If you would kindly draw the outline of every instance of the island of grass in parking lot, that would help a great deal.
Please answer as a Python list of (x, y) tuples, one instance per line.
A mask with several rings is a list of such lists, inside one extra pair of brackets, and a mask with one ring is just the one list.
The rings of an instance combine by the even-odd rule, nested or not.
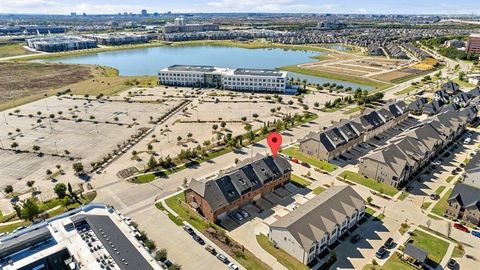
[(338, 168), (339, 167), (335, 165), (325, 161), (319, 160), (315, 158), (300, 152), (298, 147), (292, 147), (294, 146), (281, 150), (281, 154), (282, 153), (298, 160), (309, 164), (319, 168), (328, 172), (332, 172)]
[(375, 181), (374, 179), (367, 178), (357, 173), (350, 171), (343, 171), (339, 176), (340, 180), (346, 180), (360, 184), (379, 192), (385, 194), (389, 196), (394, 196), (398, 191), (397, 189), (387, 184)]

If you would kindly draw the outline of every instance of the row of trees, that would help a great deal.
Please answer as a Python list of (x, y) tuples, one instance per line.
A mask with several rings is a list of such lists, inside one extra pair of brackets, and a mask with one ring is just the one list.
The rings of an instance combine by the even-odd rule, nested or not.
[[(20, 203), (12, 203), (13, 208), (18, 218), (33, 222), (43, 211), (39, 205), (38, 200), (34, 197), (30, 197)], [(72, 204), (76, 203), (80, 203), (78, 195), (74, 192), (70, 183), (66, 185), (62, 183), (57, 183), (54, 188), (54, 191), (59, 199), (62, 200), (62, 205), (66, 207)], [(4, 190), (8, 193), (13, 192), (13, 187), (7, 186)], [(29, 187), (33, 187), (34, 181), (30, 181), (26, 183)]]

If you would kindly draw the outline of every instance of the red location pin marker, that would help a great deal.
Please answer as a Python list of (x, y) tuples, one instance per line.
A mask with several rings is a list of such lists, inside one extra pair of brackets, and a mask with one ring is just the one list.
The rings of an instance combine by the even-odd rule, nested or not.
[(268, 136), (267, 138), (267, 142), (272, 152), (274, 158), (276, 158), (278, 151), (280, 148), (282, 141), (282, 137), (279, 133), (275, 132), (271, 132)]

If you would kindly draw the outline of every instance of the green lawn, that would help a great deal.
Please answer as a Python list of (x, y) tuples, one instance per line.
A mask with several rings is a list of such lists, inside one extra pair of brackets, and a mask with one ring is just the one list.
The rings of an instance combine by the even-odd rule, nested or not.
[(449, 183), (456, 177), (452, 175), (448, 177), (447, 176), (446, 182)]
[(417, 247), (422, 249), (428, 253), (428, 258), (432, 261), (438, 264), (440, 263), (447, 251), (449, 244), (445, 241), (439, 238), (425, 232), (419, 230), (415, 230), (410, 238), (413, 239), (413, 245)]
[(403, 201), (403, 200), (407, 198), (410, 193), (402, 191), (402, 192), (398, 198), (398, 199)]
[(317, 195), (321, 193), (326, 190), (324, 187), (320, 186), (316, 188), (312, 191), (315, 195)]
[(299, 67), (295, 65), (290, 65), (292, 66), (288, 66), (280, 67), (279, 69), (291, 72), (299, 73), (311, 76), (322, 77), (343, 81), (347, 82), (351, 82), (368, 86), (371, 86), (377, 88), (372, 91), (378, 91), (383, 90), (391, 86), (391, 84), (383, 83), (378, 82), (358, 77), (337, 74), (310, 69)]
[(368, 207), (367, 206), (365, 212), (370, 215), (372, 215), (377, 211), (375, 209)]
[(344, 112), (342, 113), (345, 115), (352, 114), (357, 112), (361, 110), (362, 110), (363, 107), (359, 106), (356, 106), (352, 108), (347, 110)]
[(447, 201), (450, 196), (452, 189), (450, 188), (440, 199), (437, 203), (432, 210), (432, 213), (436, 214), (440, 216), (444, 216), (446, 205), (447, 207)]
[(432, 203), (433, 202), (424, 202), (421, 207), (421, 209), (425, 209), (424, 210), (428, 208)]
[(262, 248), (276, 258), (278, 262), (279, 262), (288, 269), (293, 270), (300, 270), (304, 269), (305, 270), (310, 269), (305, 265), (289, 254), (281, 249), (274, 247), (266, 235), (262, 234), (258, 234), (260, 235), (256, 235), (256, 237), (257, 241)]
[(365, 177), (357, 173), (350, 171), (343, 171), (339, 176), (339, 178), (348, 180), (365, 186), (369, 188), (379, 192), (390, 196), (394, 196), (398, 191), (397, 189), (387, 184), (375, 181), (375, 180), (369, 178), (365, 178)]
[(336, 165), (329, 163), (325, 161), (319, 160), (315, 158), (305, 154), (299, 151), (298, 147), (292, 147), (294, 146), (281, 150), (281, 154), (282, 153), (291, 157), (319, 168), (326, 171), (331, 172), (338, 168)]
[(23, 44), (14, 43), (16, 44), (12, 44), (0, 45), (0, 58), (16, 56), (30, 54), (34, 53), (30, 51), (24, 48), (23, 49)]
[(307, 180), (302, 177), (298, 176), (294, 174), (291, 174), (291, 182), (296, 185), (300, 187), (306, 187), (312, 184), (311, 183), (311, 182)]
[(11, 232), (21, 226), (28, 226), (32, 223), (29, 221), (22, 221), (20, 222), (11, 224), (2, 226), (0, 226), (0, 233), (7, 233)]
[(363, 270), (415, 270), (416, 268), (404, 262), (400, 259), (401, 254), (397, 252), (395, 252), (385, 263), (383, 266), (369, 264), (363, 267)]
[(447, 186), (442, 186), (444, 185), (440, 186), (436, 189), (435, 193), (439, 195), (441, 194), (446, 187)]

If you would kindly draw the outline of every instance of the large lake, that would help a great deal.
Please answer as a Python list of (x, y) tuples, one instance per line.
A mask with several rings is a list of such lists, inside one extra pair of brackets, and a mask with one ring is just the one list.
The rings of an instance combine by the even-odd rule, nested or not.
[[(92, 64), (103, 65), (113, 67), (119, 70), (120, 75), (134, 76), (151, 75), (156, 75), (160, 69), (176, 64), (213, 65), (213, 66), (233, 68), (262, 68), (273, 69), (285, 66), (315, 61), (310, 56), (320, 55), (321, 52), (293, 50), (287, 50), (278, 48), (266, 49), (248, 49), (232, 47), (214, 46), (180, 46), (176, 47), (166, 46), (144, 48), (87, 54), (75, 56), (49, 59), (44, 61), (81, 64)], [(289, 72), (290, 77), (305, 79), (311, 83), (322, 84), (327, 82), (341, 84), (347, 87), (357, 88), (358, 87), (368, 90), (373, 88), (368, 86), (320, 77), (310, 76)]]

